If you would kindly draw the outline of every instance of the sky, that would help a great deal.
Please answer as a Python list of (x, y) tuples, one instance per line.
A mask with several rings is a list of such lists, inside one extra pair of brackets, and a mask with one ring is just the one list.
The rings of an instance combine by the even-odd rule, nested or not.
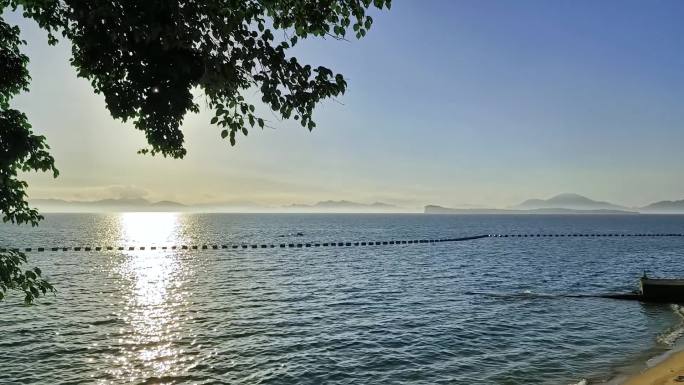
[[(18, 96), (13, 105), (27, 113), (35, 131), (47, 137), (61, 174), (57, 180), (46, 174), (26, 174), (30, 197), (88, 200), (120, 197), (179, 201), (187, 204), (214, 202), (250, 202), (275, 206), (324, 200), (381, 201), (411, 208), (426, 205), (508, 207), (529, 198), (544, 198), (567, 191), (634, 207), (665, 199), (684, 199), (684, 150), (684, 11), (684, 1), (536, 0), (394, 1), (390, 11), (373, 12), (374, 25), (362, 40), (309, 39), (292, 52), (304, 62), (328, 67), (348, 78), (348, 92), (338, 100), (323, 102), (315, 112), (316, 127), (312, 133), (292, 121), (282, 121), (266, 110), (261, 111), (275, 129), (254, 129), (234, 147), (220, 137), (220, 130), (210, 124), (211, 110), (187, 116), (183, 126), (188, 154), (183, 161), (135, 154), (145, 145), (144, 136), (130, 124), (114, 120), (86, 80), (78, 78), (69, 63), (70, 46), (67, 40), (54, 47), (48, 46), (45, 33), (16, 13), (5, 15), (9, 22), (21, 26), (32, 79), (30, 92)], [(252, 92), (245, 97), (260, 99)]]

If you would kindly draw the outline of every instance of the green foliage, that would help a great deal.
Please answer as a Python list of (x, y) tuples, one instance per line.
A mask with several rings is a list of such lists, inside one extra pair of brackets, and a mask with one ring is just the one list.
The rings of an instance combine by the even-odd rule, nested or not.
[[(20, 52), (19, 47), (25, 43), (19, 39), (19, 28), (10, 26), (0, 19), (0, 80), (0, 210), (4, 222), (37, 224), (41, 217), (36, 210), (29, 207), (26, 201), (26, 182), (18, 179), (17, 171), (52, 171), (55, 177), (59, 173), (54, 165), (54, 161), (47, 151), (48, 147), (43, 136), (34, 135), (26, 116), (21, 112), (10, 108), (10, 101), (13, 96), (22, 91), (26, 90), (30, 79), (27, 68), (28, 58)], [(0, 252), (0, 300), (4, 299), (8, 290), (22, 291), (25, 295), (25, 303), (32, 303), (36, 297), (54, 291), (52, 285), (41, 278), (41, 272), (39, 268), (23, 271), (20, 266), (27, 262), (26, 256), (19, 251)]]
[(369, 7), (390, 8), (391, 0), (215, 0), (207, 1), (117, 0), (3, 0), (14, 8), (21, 6), (25, 16), (36, 20), (48, 33), (52, 42), (58, 33), (71, 41), (73, 57), (71, 61), (79, 76), (89, 79), (95, 91), (104, 95), (107, 107), (114, 118), (133, 121), (136, 128), (145, 132), (150, 147), (139, 152), (182, 158), (186, 154), (181, 126), (186, 113), (200, 111), (191, 91), (196, 88), (202, 91), (209, 107), (216, 112), (210, 123), (219, 126), (221, 138), (228, 138), (234, 146), (237, 132), (247, 135), (249, 128), (266, 126), (265, 120), (255, 115), (255, 106), (245, 100), (242, 94), (249, 89), (261, 93), (261, 101), (283, 118), (294, 118), (311, 131), (316, 125), (312, 118), (314, 106), (323, 99), (337, 96), (345, 92), (347, 84), (343, 76), (321, 66), (301, 65), (296, 57), (288, 57), (287, 51), (302, 38), (313, 36), (343, 39), (350, 27), (358, 38), (364, 37), (374, 20), (365, 13)]
[(31, 304), (36, 298), (49, 292), (55, 293), (55, 288), (41, 277), (42, 271), (37, 267), (31, 270), (22, 270), (21, 265), (27, 263), (27, 258), (22, 252), (15, 251), (0, 252), (0, 300), (3, 300), (9, 290), (23, 291), (24, 295), (24, 303)]
[[(55, 44), (59, 35), (72, 43), (72, 63), (79, 76), (89, 80), (95, 92), (104, 96), (106, 107), (114, 118), (133, 122), (135, 127), (145, 133), (149, 146), (138, 152), (181, 158), (186, 154), (181, 126), (186, 113), (200, 111), (192, 91), (201, 90), (208, 107), (215, 112), (209, 123), (219, 128), (220, 137), (235, 145), (238, 132), (245, 135), (256, 126), (263, 129), (267, 121), (255, 113), (256, 107), (244, 98), (245, 91), (260, 93), (262, 102), (282, 119), (292, 118), (311, 131), (315, 126), (312, 110), (320, 101), (343, 94), (348, 86), (344, 77), (325, 67), (303, 64), (286, 53), (302, 39), (312, 36), (343, 40), (351, 30), (357, 38), (364, 37), (374, 21), (366, 10), (390, 8), (391, 0), (217, 0), (195, 1), (136, 0), (0, 0), (0, 12), (19, 9), (48, 33), (49, 44)], [(18, 179), (17, 171), (51, 171), (56, 178), (58, 173), (43, 136), (34, 135), (26, 116), (21, 112), (10, 108), (10, 99), (19, 92), (27, 90), (30, 79), (27, 68), (28, 58), (20, 52), (19, 28), (7, 25), (0, 16), (0, 211), (5, 222), (37, 224), (42, 217), (26, 203), (26, 183)], [(3, 289), (21, 288), (32, 280), (25, 275), (9, 275)], [(1, 255), (2, 261), (10, 261), (10, 256)], [(25, 257), (17, 260), (16, 266), (25, 261)]]
[(47, 151), (48, 147), (43, 136), (34, 135), (26, 116), (21, 112), (11, 108), (9, 103), (12, 97), (21, 91), (27, 90), (29, 76), (27, 68), (28, 58), (19, 51), (20, 45), (25, 43), (19, 39), (19, 28), (10, 26), (0, 19), (0, 78), (0, 212), (2, 212), (4, 222), (23, 223), (30, 223), (35, 226), (41, 218), (37, 211), (28, 207), (25, 190), (27, 186), (26, 182), (17, 178), (17, 171), (52, 171), (55, 177), (59, 173), (54, 165), (54, 161)]

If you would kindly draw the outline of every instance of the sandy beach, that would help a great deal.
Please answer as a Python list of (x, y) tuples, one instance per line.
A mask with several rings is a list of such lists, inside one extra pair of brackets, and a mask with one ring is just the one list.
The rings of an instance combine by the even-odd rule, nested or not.
[(668, 357), (663, 361), (639, 374), (631, 377), (621, 385), (671, 385), (684, 384), (684, 352), (677, 352)]

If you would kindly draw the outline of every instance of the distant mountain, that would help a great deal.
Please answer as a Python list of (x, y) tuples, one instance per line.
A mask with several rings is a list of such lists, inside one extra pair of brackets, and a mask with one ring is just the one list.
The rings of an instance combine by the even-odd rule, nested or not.
[(647, 213), (684, 213), (684, 200), (672, 201), (665, 200), (653, 203), (644, 207), (640, 208), (640, 211)]
[(588, 198), (578, 194), (564, 193), (565, 194), (560, 194), (548, 199), (530, 199), (523, 202), (514, 208), (517, 209), (531, 210), (544, 209), (560, 209), (583, 210), (619, 210), (617, 211), (629, 210), (625, 207), (607, 202), (597, 201)]
[(225, 201), (202, 203), (192, 205), (192, 209), (197, 212), (218, 213), (236, 213), (259, 212), (270, 212), (273, 210), (268, 206), (250, 201), (240, 200), (233, 200), (229, 201)]
[(56, 199), (39, 199), (31, 200), (30, 204), (38, 207), (41, 211), (48, 212), (91, 212), (112, 211), (116, 212), (137, 211), (182, 211), (188, 207), (178, 202), (168, 201), (151, 202), (145, 199), (139, 198), (135, 199), (107, 199), (92, 201), (71, 201)]
[(376, 202), (369, 204), (359, 203), (350, 201), (342, 200), (338, 201), (328, 200), (326, 201), (320, 201), (313, 205), (313, 207), (330, 207), (351, 208), (364, 207), (387, 208), (392, 208), (397, 206), (381, 202)]
[(477, 215), (486, 214), (509, 214), (521, 213), (522, 210), (504, 209), (471, 208), (450, 208), (437, 205), (426, 205), (424, 208), (424, 213), (429, 214), (479, 214)]
[(106, 199), (94, 201), (73, 201), (68, 203), (85, 205), (98, 206), (116, 206), (148, 206), (153, 204), (145, 199), (139, 198), (134, 199)]
[(449, 214), (472, 215), (495, 215), (507, 214), (512, 215), (519, 214), (556, 215), (576, 214), (579, 215), (585, 214), (621, 215), (638, 214), (638, 212), (622, 210), (610, 210), (606, 209), (588, 210), (582, 210), (559, 208), (520, 209), (456, 209), (433, 205), (426, 205), (423, 213), (430, 214)]
[[(165, 200), (153, 202), (143, 198), (133, 199), (106, 199), (91, 201), (73, 201), (57, 199), (36, 199), (30, 201), (30, 205), (36, 207), (43, 212), (119, 212), (142, 211), (228, 212), (274, 212), (305, 213), (309, 212), (344, 213), (381, 213), (416, 212), (410, 209), (382, 202), (362, 203), (345, 200), (328, 200), (310, 204), (293, 204), (285, 206), (269, 206), (246, 201), (239, 201), (197, 204), (189, 206), (178, 202)], [(576, 194), (561, 194), (548, 199), (531, 199), (509, 209), (481, 208), (472, 206), (463, 208), (451, 208), (434, 205), (425, 205), (424, 212), (430, 214), (634, 214), (641, 213), (664, 214), (684, 214), (684, 200), (656, 202), (640, 208), (631, 209), (607, 202), (598, 201)]]
[(153, 203), (150, 205), (157, 207), (188, 207), (185, 205), (177, 202), (171, 201), (160, 201)]
[(286, 209), (291, 210), (319, 211), (344, 212), (380, 212), (395, 211), (400, 208), (391, 204), (380, 202), (376, 202), (368, 204), (344, 200), (335, 201), (331, 200), (321, 201), (310, 205), (304, 204), (294, 204), (285, 206)]
[(431, 205), (425, 207), (425, 213), (440, 214), (638, 214), (638, 212), (629, 209), (623, 206), (601, 201), (596, 201), (578, 194), (566, 193), (554, 196), (548, 199), (530, 199), (525, 201), (518, 205), (508, 209), (492, 209), (482, 208), (454, 209)]
[(174, 201), (162, 201), (154, 202), (141, 198), (134, 199), (105, 199), (93, 201), (72, 201), (57, 199), (39, 199), (31, 200), (30, 204), (37, 207), (42, 212), (120, 212), (141, 211), (145, 212), (164, 211), (220, 212), (311, 212), (376, 213), (402, 211), (406, 209), (382, 202), (376, 202), (368, 204), (343, 200), (337, 201), (321, 201), (311, 205), (295, 204), (283, 207), (267, 206), (245, 201), (205, 203), (188, 206)]

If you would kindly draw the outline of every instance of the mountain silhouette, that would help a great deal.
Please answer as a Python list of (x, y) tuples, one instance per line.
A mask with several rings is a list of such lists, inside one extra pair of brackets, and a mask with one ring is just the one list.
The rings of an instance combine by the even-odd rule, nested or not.
[(581, 195), (572, 193), (563, 193), (547, 199), (530, 199), (523, 202), (514, 208), (519, 209), (531, 210), (542, 209), (560, 209), (583, 210), (626, 210), (626, 207), (607, 202), (600, 201), (596, 201)]
[(323, 211), (360, 212), (385, 212), (394, 211), (400, 208), (394, 205), (382, 202), (376, 202), (368, 204), (344, 200), (340, 200), (336, 201), (332, 200), (327, 200), (325, 201), (320, 201), (314, 204), (292, 204), (284, 207), (287, 209), (299, 209), (307, 211)]
[(424, 209), (424, 213), (429, 214), (448, 214), (471, 215), (500, 215), (507, 214), (512, 215), (519, 214), (536, 214), (540, 215), (544, 214), (551, 215), (590, 214), (613, 215), (617, 215), (638, 214), (638, 212), (622, 210), (600, 209), (579, 209), (557, 208), (518, 209), (460, 209), (450, 208), (434, 205), (427, 205)]
[(90, 201), (72, 201), (57, 199), (39, 199), (31, 200), (31, 204), (37, 206), (41, 211), (50, 212), (89, 212), (112, 211), (116, 212), (131, 211), (180, 211), (188, 207), (180, 203), (172, 201), (164, 201), (152, 202), (142, 198), (122, 198), (118, 199), (106, 199)]
[(666, 201), (661, 201), (650, 204), (641, 208), (640, 211), (651, 213), (684, 213), (684, 200), (680, 200), (676, 201), (664, 200)]

